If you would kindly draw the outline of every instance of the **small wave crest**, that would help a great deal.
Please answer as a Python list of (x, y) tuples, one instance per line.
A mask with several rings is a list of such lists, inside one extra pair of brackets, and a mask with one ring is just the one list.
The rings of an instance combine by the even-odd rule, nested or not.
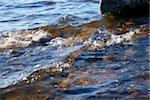
[(16, 32), (7, 32), (3, 33), (2, 37), (0, 39), (0, 50), (7, 49), (19, 48), (26, 47), (33, 43), (34, 42), (38, 42), (40, 39), (45, 38), (47, 37), (48, 33), (42, 30), (37, 30), (39, 31), (33, 30), (31, 31), (27, 30), (26, 31)]

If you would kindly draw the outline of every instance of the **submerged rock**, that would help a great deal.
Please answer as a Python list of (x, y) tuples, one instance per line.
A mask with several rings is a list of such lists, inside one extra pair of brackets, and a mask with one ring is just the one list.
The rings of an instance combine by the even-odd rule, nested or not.
[(100, 6), (102, 14), (110, 12), (110, 13), (119, 15), (128, 16), (143, 16), (147, 15), (148, 17), (149, 13), (149, 0), (101, 0), (101, 2)]

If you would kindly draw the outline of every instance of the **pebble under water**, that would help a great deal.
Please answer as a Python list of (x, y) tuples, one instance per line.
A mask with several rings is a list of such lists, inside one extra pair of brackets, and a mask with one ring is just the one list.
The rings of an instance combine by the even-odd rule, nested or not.
[(0, 17), (0, 30), (1, 34), (0, 41), (0, 99), (3, 100), (73, 100), (143, 100), (149, 100), (149, 90), (150, 86), (149, 75), (149, 48), (149, 18), (145, 17), (137, 18), (122, 18), (110, 15), (99, 15), (99, 0), (74, 0), (70, 1), (66, 0), (14, 0), (12, 1), (6, 0), (4, 1), (0, 1), (0, 10), (1, 8)]

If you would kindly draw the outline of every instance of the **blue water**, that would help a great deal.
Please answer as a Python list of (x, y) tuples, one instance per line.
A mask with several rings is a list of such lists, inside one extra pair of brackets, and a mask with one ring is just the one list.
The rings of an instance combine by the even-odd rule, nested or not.
[(99, 18), (100, 11), (99, 8), (99, 0), (56, 0), (0, 0), (0, 32), (13, 31), (25, 29), (30, 29), (35, 28), (41, 26), (52, 24), (56, 24), (65, 17), (67, 17), (69, 20), (68, 24), (72, 24), (75, 25), (90, 21), (95, 19)]
[[(150, 41), (146, 25), (142, 27), (141, 24), (148, 23), (148, 18), (137, 18), (138, 22), (134, 28), (134, 26), (127, 29), (124, 27), (117, 27), (122, 24), (117, 20), (113, 21), (109, 20), (103, 23), (111, 26), (110, 28), (106, 29), (100, 27), (99, 23), (105, 19), (105, 18), (101, 16), (99, 8), (99, 0), (0, 0), (0, 35), (4, 32), (10, 32), (7, 37), (7, 34), (0, 37), (0, 100), (3, 99), (11, 100), (12, 98), (15, 100), (77, 100), (133, 100), (149, 100), (149, 63), (150, 49), (149, 45)], [(82, 37), (84, 32), (92, 28), (100, 29), (99, 32), (94, 32), (94, 36), (88, 36), (87, 41), (76, 41), (76, 45), (58, 45), (54, 42), (62, 43), (62, 41), (76, 39), (70, 35), (77, 34), (77, 39)], [(112, 40), (108, 37), (117, 32), (124, 33), (139, 33), (134, 37), (136, 37), (127, 42), (128, 35), (121, 43), (119, 38)], [(93, 47), (88, 44), (90, 40), (95, 42), (102, 47), (95, 49), (90, 49)], [(49, 35), (45, 38), (41, 38), (36, 41), (30, 41), (34, 38), (35, 39), (39, 38), (41, 33)], [(110, 41), (111, 45), (107, 45), (99, 40)], [(43, 27), (48, 25), (59, 25), (54, 27)], [(127, 24), (132, 23), (132, 20), (128, 20)], [(144, 30), (145, 27), (145, 32), (140, 32), (137, 30)], [(49, 45), (52, 41), (56, 45)], [(27, 46), (26, 42), (32, 42)], [(121, 19), (120, 21), (124, 22), (125, 19)], [(79, 28), (82, 34), (80, 35)], [(27, 30), (32, 28), (33, 30)], [(26, 30), (28, 31), (20, 31), (22, 30)], [(57, 36), (57, 32), (60, 32)], [(106, 35), (107, 31), (109, 35)], [(16, 32), (11, 32), (12, 31), (18, 31)], [(25, 37), (26, 35), (30, 37)]]

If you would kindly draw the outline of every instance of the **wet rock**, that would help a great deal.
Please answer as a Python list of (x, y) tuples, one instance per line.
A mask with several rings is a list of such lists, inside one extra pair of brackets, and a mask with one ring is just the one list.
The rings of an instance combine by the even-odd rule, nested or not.
[(114, 14), (128, 16), (132, 15), (130, 16), (142, 16), (147, 15), (148, 17), (149, 13), (149, 0), (102, 0), (101, 3), (100, 7), (101, 9), (102, 14), (110, 12)]
[(68, 88), (74, 85), (75, 86), (86, 86), (99, 83), (101, 82), (97, 82), (99, 81), (95, 79), (91, 77), (90, 77), (87, 75), (84, 76), (83, 74), (82, 77), (81, 77), (77, 75), (70, 74), (69, 76), (68, 74), (68, 77), (66, 79), (59, 83), (59, 87), (64, 88)]
[(97, 28), (90, 28), (83, 30), (79, 33), (81, 34), (77, 34), (76, 33), (75, 38), (79, 39), (86, 40), (90, 37), (97, 32)]
[(45, 92), (50, 95), (54, 93), (53, 91), (49, 90), (47, 90), (43, 87), (38, 85), (34, 86), (35, 85), (31, 85), (27, 87), (27, 86), (21, 88), (17, 88), (12, 91), (6, 91), (6, 93), (2, 94), (1, 95), (0, 100), (46, 100), (47, 96), (45, 93)]
[(62, 80), (64, 81), (60, 82), (59, 87), (64, 88), (72, 86), (71, 85), (71, 81), (69, 80)]
[(114, 58), (112, 57), (105, 57), (107, 58), (103, 58), (104, 63), (105, 62), (109, 62), (113, 61)]
[(80, 86), (84, 87), (92, 85), (103, 84), (107, 81), (105, 80), (109, 80), (114, 78), (118, 76), (120, 74), (112, 72), (95, 71), (79, 71), (77, 72), (76, 72), (68, 74), (68, 75), (65, 79), (58, 83), (58, 86), (61, 88), (69, 88), (75, 86), (79, 86), (80, 88)]
[(77, 79), (74, 84), (77, 85), (83, 85), (83, 86), (97, 83), (99, 82), (95, 79), (83, 77), (81, 77)]
[(52, 46), (56, 45), (60, 45), (71, 46), (79, 44), (80, 44), (84, 43), (82, 42), (88, 40), (91, 36), (97, 32), (97, 28), (89, 28), (82, 30), (77, 34), (72, 34), (74, 35), (68, 38), (65, 38), (59, 37), (52, 39), (49, 43), (49, 45), (54, 45)]

